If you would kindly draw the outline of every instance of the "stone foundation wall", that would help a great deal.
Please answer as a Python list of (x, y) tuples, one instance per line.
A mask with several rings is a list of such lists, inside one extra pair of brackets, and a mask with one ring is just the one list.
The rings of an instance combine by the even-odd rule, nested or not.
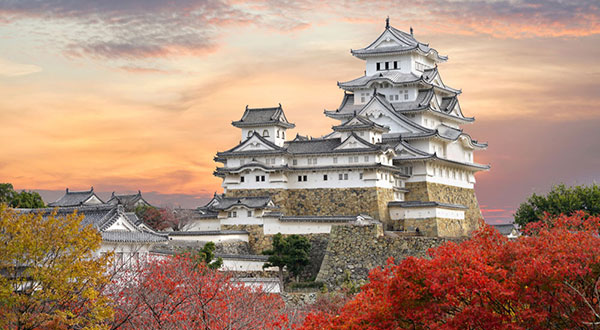
[(285, 215), (320, 215), (324, 216), (337, 215), (350, 215), (367, 214), (386, 223), (389, 219), (389, 213), (387, 210), (387, 203), (393, 200), (393, 190), (385, 188), (320, 188), (318, 189), (292, 189), (288, 190), (278, 189), (251, 189), (229, 190), (225, 195), (229, 197), (254, 196), (270, 196)]
[[(460, 225), (463, 229), (463, 235), (468, 235), (479, 227), (479, 221), (482, 217), (481, 211), (476, 197), (474, 189), (464, 188), (428, 182), (406, 182), (406, 188), (410, 190), (405, 195), (405, 201), (435, 201), (439, 202), (464, 205), (468, 208), (465, 212), (465, 218)], [(443, 231), (455, 232), (454, 228), (456, 225), (457, 220), (446, 219), (440, 222)]]
[(401, 236), (388, 233), (384, 235), (380, 223), (366, 226), (344, 225), (333, 226), (321, 268), (316, 280), (324, 282), (329, 286), (335, 288), (341, 284), (345, 276), (345, 272), (349, 272), (351, 280), (357, 282), (366, 281), (369, 270), (375, 267), (385, 265), (388, 258), (393, 256), (397, 262), (409, 256), (426, 257), (427, 249), (439, 246), (449, 241), (459, 242), (461, 239), (430, 237)]

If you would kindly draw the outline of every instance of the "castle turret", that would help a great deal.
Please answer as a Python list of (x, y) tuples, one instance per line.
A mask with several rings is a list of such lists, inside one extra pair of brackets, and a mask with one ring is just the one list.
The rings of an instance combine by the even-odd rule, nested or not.
[(293, 123), (288, 122), (280, 103), (278, 107), (264, 108), (250, 108), (246, 106), (245, 112), (240, 120), (232, 122), (232, 125), (242, 129), (242, 135), (241, 140), (243, 141), (252, 136), (255, 132), (270, 142), (271, 142), (280, 147), (282, 147), (285, 141), (287, 129), (296, 127)]

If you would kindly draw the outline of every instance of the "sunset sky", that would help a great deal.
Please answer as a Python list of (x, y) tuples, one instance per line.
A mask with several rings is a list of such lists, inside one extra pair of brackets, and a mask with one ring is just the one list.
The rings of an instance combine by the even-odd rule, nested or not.
[(151, 202), (196, 207), (216, 191), (221, 192), (220, 179), (212, 176), (215, 154), (239, 143), (240, 133), (229, 123), (240, 118), (246, 105), (253, 107), (283, 105), (288, 119), (297, 125), (291, 132), (319, 136), (329, 132), (334, 121), (323, 116), (323, 109), (336, 109), (344, 93), (335, 84), (363, 75), (364, 62), (351, 56), (349, 50), (366, 46), (383, 31), (386, 15), (394, 27), (407, 31), (412, 25), (416, 37), (450, 58), (439, 68), (445, 84), (464, 90), (459, 99), (465, 116), (476, 116), (476, 123), (462, 127), (476, 139), (489, 142), (489, 149), (475, 155), (477, 163), (492, 164), (492, 170), (477, 175), (476, 191), (487, 222), (509, 221), (517, 205), (533, 192), (546, 192), (553, 183), (584, 184), (600, 180), (600, 6), (597, 0), (353, 1), (310, 1), (80, 0), (0, 0), (0, 182), (12, 182), (16, 189), (40, 190), (48, 203), (59, 197), (65, 188), (86, 189), (92, 186), (104, 196), (112, 191), (125, 192), (142, 190)]

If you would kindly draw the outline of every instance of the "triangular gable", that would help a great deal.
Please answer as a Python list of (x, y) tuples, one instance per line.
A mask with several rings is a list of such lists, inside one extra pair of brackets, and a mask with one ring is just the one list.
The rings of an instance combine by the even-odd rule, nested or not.
[(93, 205), (104, 204), (104, 202), (98, 198), (99, 197), (94, 194), (96, 193), (92, 193), (92, 195), (87, 198), (82, 204), (83, 205)]
[(122, 231), (127, 230), (125, 231), (135, 232), (140, 231), (135, 224), (131, 223), (131, 222), (124, 213), (119, 212), (118, 214), (118, 218), (109, 226), (103, 230), (102, 229), (103, 232), (110, 231)]
[(390, 128), (390, 132), (410, 133), (429, 132), (429, 130), (413, 122), (401, 114), (394, 111), (392, 107), (381, 100), (381, 98), (374, 96), (359, 112), (358, 114), (366, 117), (370, 120), (382, 126), (386, 126)]
[(353, 134), (352, 134), (338, 146), (334, 148), (334, 150), (353, 149), (371, 149), (375, 146), (359, 138)]
[(275, 150), (279, 149), (271, 143), (262, 138), (255, 132), (252, 136), (241, 143), (241, 144), (230, 150), (230, 152), (255, 151), (260, 150)]
[(430, 154), (414, 147), (405, 142), (401, 142), (395, 147), (395, 151), (397, 155), (404, 158), (409, 157), (416, 157), (429, 156)]

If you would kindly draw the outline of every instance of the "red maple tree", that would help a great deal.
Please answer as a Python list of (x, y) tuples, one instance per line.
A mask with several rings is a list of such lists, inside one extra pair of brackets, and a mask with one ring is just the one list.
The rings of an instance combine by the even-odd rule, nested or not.
[(370, 281), (355, 298), (338, 311), (313, 313), (307, 317), (302, 329), (591, 329), (600, 328), (599, 282), (600, 276), (600, 219), (580, 212), (571, 216), (547, 217), (542, 221), (529, 226), (524, 230), (529, 234), (510, 241), (485, 224), (468, 240), (459, 244), (449, 243), (429, 251), (430, 259), (408, 258), (395, 265), (391, 259), (387, 266), (371, 270)]
[(114, 319), (109, 329), (276, 329), (285, 327), (287, 319), (284, 313), (284, 303), (278, 295), (265, 293), (260, 287), (252, 288), (236, 282), (228, 274), (207, 268), (205, 264), (197, 264), (187, 256), (175, 256), (144, 263), (140, 268), (134, 267), (120, 273), (115, 279), (112, 285), (105, 290), (114, 302)]

